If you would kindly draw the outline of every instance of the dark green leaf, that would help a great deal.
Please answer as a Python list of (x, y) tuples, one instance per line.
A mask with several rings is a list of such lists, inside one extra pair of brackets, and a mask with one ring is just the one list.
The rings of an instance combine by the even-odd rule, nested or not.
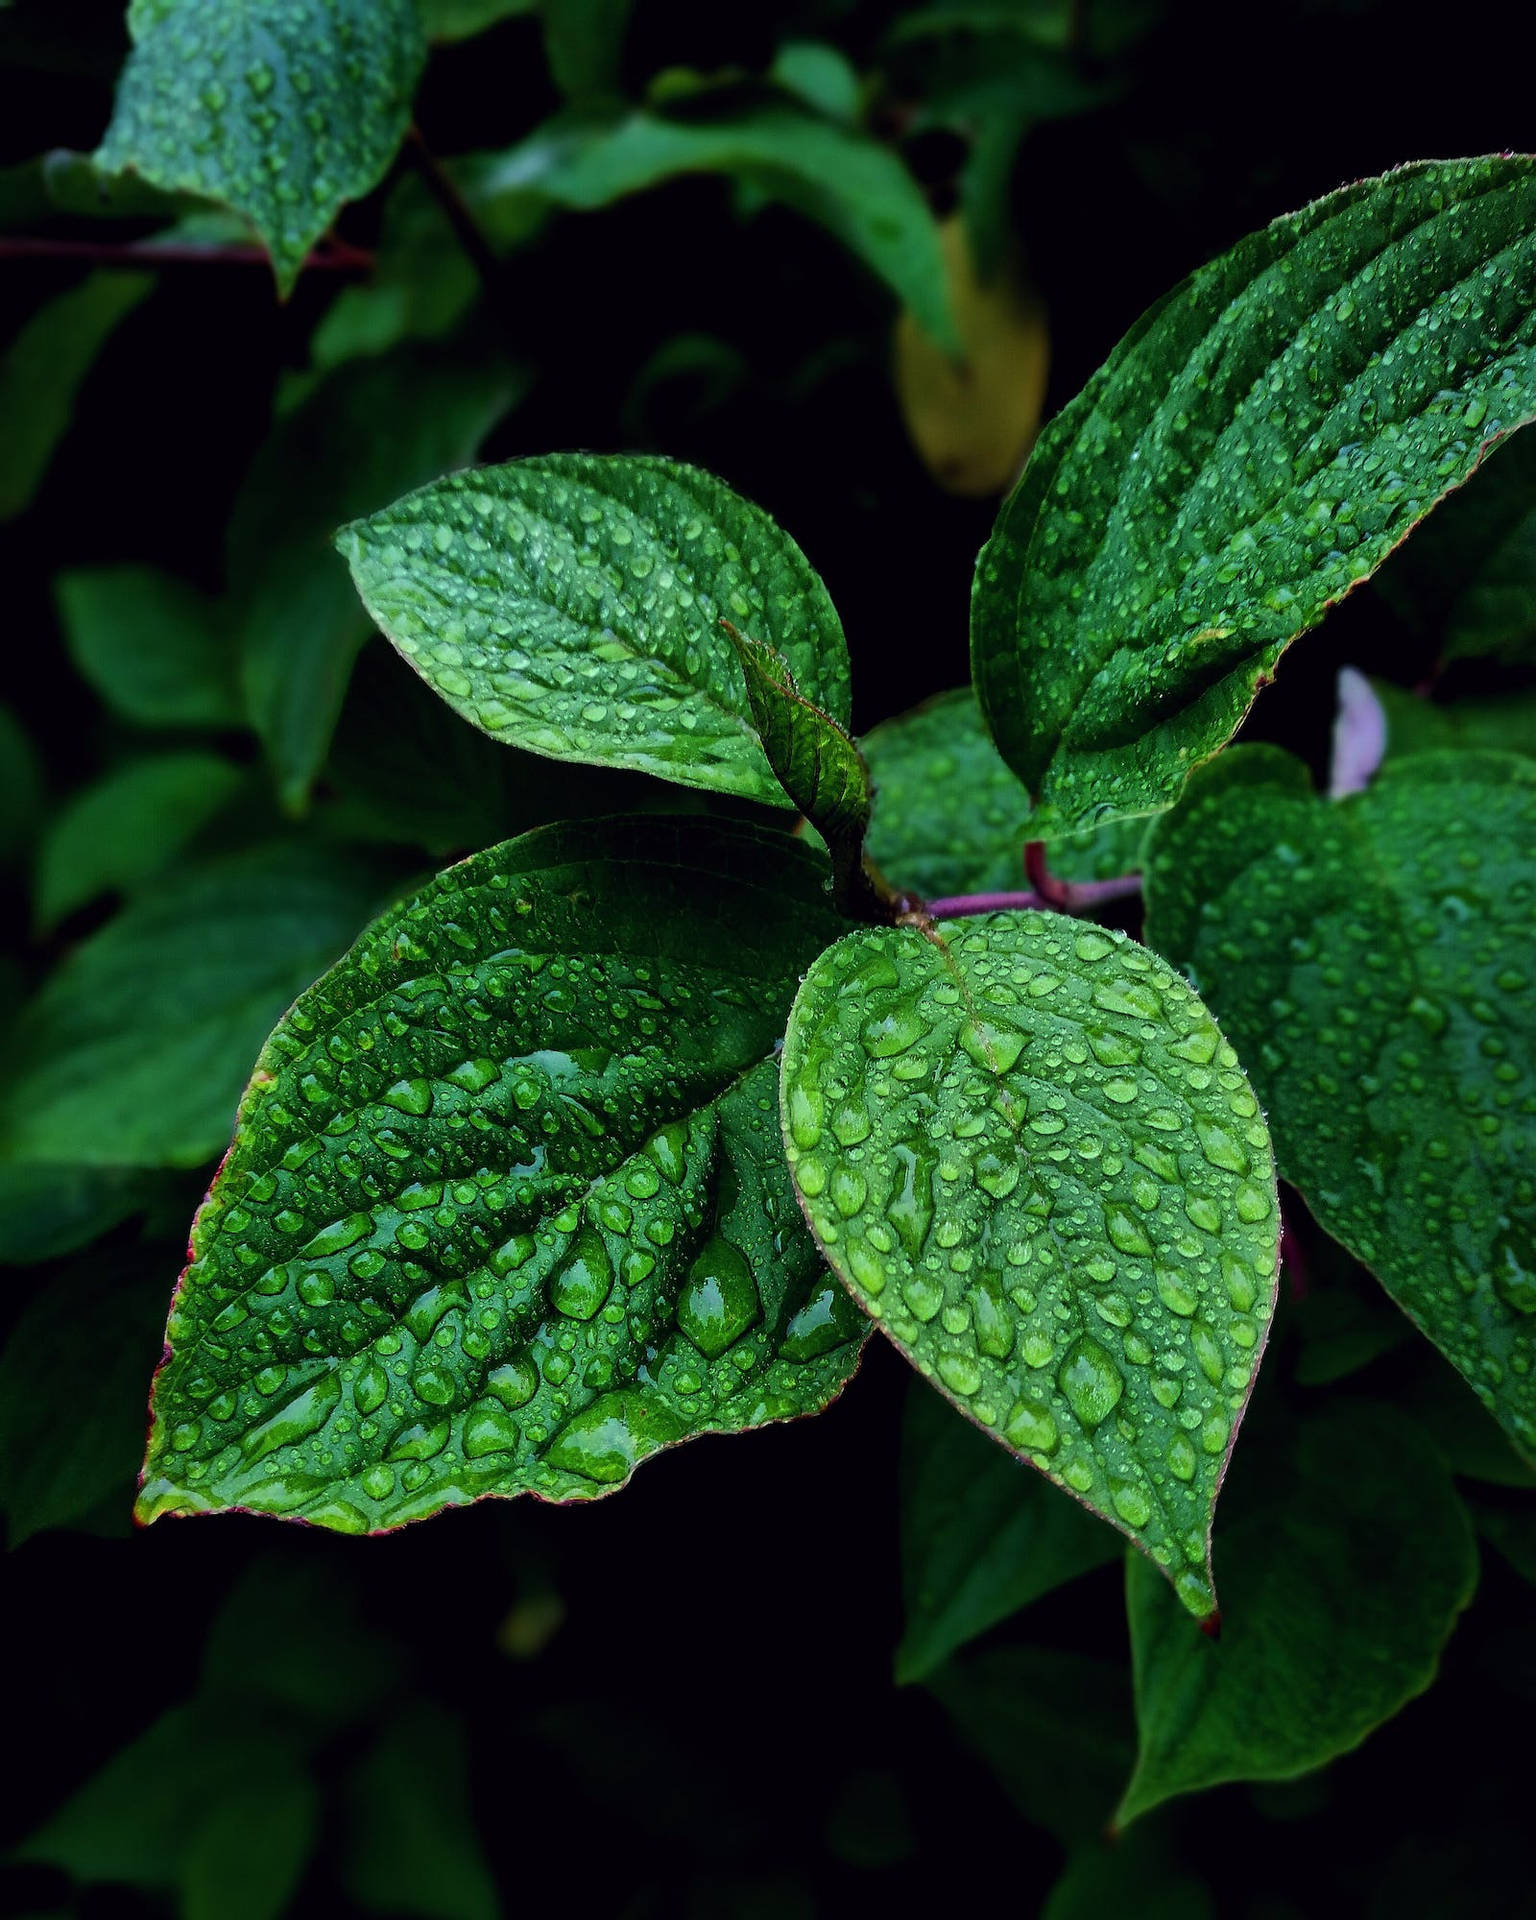
[(547, 755), (645, 771), (671, 780), (786, 805), (753, 729), (742, 671), (720, 621), (739, 620), (783, 654), (806, 695), (842, 725), (848, 718), (848, 665), (842, 629), (822, 583), (798, 547), (760, 510), (699, 470), (656, 458), (554, 455), (448, 477), (345, 529), (337, 537), (368, 611), (410, 664), (461, 714), (493, 737)]
[(84, 1246), (145, 1207), (153, 1182), (142, 1169), (53, 1163), (0, 1161), (0, 1265), (27, 1265), (49, 1260)]
[(1129, 1556), (1126, 1574), (1141, 1751), (1118, 1817), (1125, 1822), (1172, 1797), (1227, 1781), (1291, 1779), (1351, 1749), (1431, 1682), (1442, 1648), (1477, 1581), (1477, 1555), (1470, 1522), (1443, 1465), (1414, 1429), (1388, 1410), (1343, 1403), (1245, 1454), (1237, 1466), (1215, 1543), (1225, 1605), (1220, 1638), (1202, 1635), (1137, 1556)]
[(1163, 963), (1125, 936), (1045, 913), (996, 913), (924, 930), (909, 926), (851, 933), (813, 965), (794, 1004), (783, 1054), (783, 1113), (791, 1171), (813, 1232), (844, 1283), (903, 1353), (965, 1414), (1151, 1553), (1194, 1612), (1212, 1610), (1208, 1554), (1210, 1515), (1268, 1330), (1278, 1271), (1278, 1213), (1268, 1131), (1234, 1054), (1197, 998)]
[(0, 1104), (0, 1145), (9, 1158), (109, 1166), (195, 1166), (218, 1153), (228, 1138), (240, 1089), (273, 1019), (350, 939), (385, 892), (389, 869), (374, 860), (299, 844), (275, 843), (166, 879), (72, 952), (22, 1014), (12, 1041), (11, 1070)]
[(906, 1629), (895, 1656), (898, 1683), (924, 1679), (955, 1650), (1042, 1595), (1092, 1569), (1121, 1557), (1121, 1537), (992, 1443), (919, 1382), (909, 1390), (903, 1447), (902, 1553)]
[(452, 42), (474, 37), (504, 19), (536, 12), (538, 0), (418, 0), (428, 38), (435, 42)]
[(264, 739), (285, 805), (301, 810), (322, 763), (358, 650), (370, 625), (328, 543), (337, 524), (472, 458), (483, 436), (518, 395), (522, 378), (508, 370), (452, 355), (405, 354), (347, 365), (326, 378), (296, 411), (279, 421), (253, 464), (229, 528), (229, 570), (240, 632), (245, 693), (253, 723)]
[[(1113, 1844), (1086, 1845), (1074, 1854), (1041, 1910), (1040, 1920), (1107, 1920), (1108, 1916), (1135, 1914), (1135, 1920), (1217, 1920), (1217, 1906), (1207, 1884), (1179, 1870), (1165, 1835), (1152, 1836), (1149, 1829), (1139, 1826), (1131, 1835), (1116, 1835)], [(1267, 1920), (1285, 1920), (1272, 1907), (1266, 1906)]]
[(1536, 1509), (1529, 1500), (1516, 1503), (1480, 1494), (1470, 1504), (1478, 1531), (1523, 1579), (1536, 1586)]
[(1300, 1188), (1317, 1220), (1370, 1268), (1528, 1453), (1536, 1445), (1536, 1201), (1529, 1175), (1536, 1139), (1529, 1098), (1536, 1019), (1536, 969), (1531, 964), (1536, 768), (1514, 755), (1439, 753), (1389, 763), (1369, 790), (1335, 803), (1313, 795), (1302, 765), (1271, 748), (1233, 752), (1200, 773), (1179, 811), (1156, 827), (1148, 846), (1148, 937), (1198, 984), (1238, 1043), (1267, 1104), (1283, 1173)]
[(104, 891), (129, 891), (169, 865), (207, 824), (226, 807), (245, 779), (240, 769), (220, 756), (198, 752), (170, 753), (126, 763), (77, 794), (54, 815), (39, 852), (34, 908), (39, 925), (47, 930)]
[(1351, 186), (1275, 223), (1197, 273), (1143, 316), (1080, 395), (1045, 430), (978, 563), (972, 610), (973, 672), (998, 747), (1036, 797), (1041, 832), (1166, 809), (1193, 767), (1223, 747), (1288, 645), (1377, 567), (1441, 496), (1467, 479), (1490, 446), (1536, 413), (1536, 160), (1496, 157), (1420, 164)]
[(413, 94), (424, 56), (424, 39), (414, 0), (295, 0), (277, 9), (253, 0), (132, 0), (127, 19), (135, 44), (118, 83), (113, 118), (94, 160), (107, 172), (132, 171), (165, 190), (188, 192), (225, 204), (249, 220), (268, 248), (280, 293), (289, 292), (307, 254), (346, 202), (368, 193), (382, 177), (408, 128)]
[(291, 1767), (254, 1774), (243, 1782), (241, 1792), (218, 1799), (199, 1823), (186, 1848), (179, 1873), (182, 1920), (283, 1920), (314, 1846), (320, 1823), (319, 1790), (307, 1768)]
[(59, 575), (54, 587), (72, 663), (109, 706), (126, 719), (147, 727), (234, 726), (243, 723), (244, 709), (236, 683), (234, 646), (215, 606), (184, 581), (146, 567), (122, 566), (70, 571)]
[(464, 862), (378, 922), (276, 1029), (243, 1101), (236, 1142), (193, 1229), (192, 1257), (167, 1328), (172, 1356), (158, 1377), (142, 1517), (239, 1505), (353, 1532), (399, 1524), (488, 1494), (588, 1498), (613, 1490), (647, 1454), (703, 1431), (732, 1431), (820, 1409), (849, 1377), (865, 1327), (821, 1266), (796, 1213), (774, 1122), (772, 1053), (800, 972), (839, 925), (822, 900), (824, 866), (783, 835), (650, 818), (543, 830)]
[(1122, 1665), (1034, 1646), (1001, 1646), (940, 1667), (926, 1682), (997, 1776), (1026, 1819), (1051, 1831), (1068, 1844), (1080, 1844), (1101, 1832), (1134, 1754), (1129, 1685)]
[(1385, 715), (1387, 754), (1397, 758), (1438, 749), (1465, 748), (1517, 752), (1536, 759), (1536, 691), (1511, 691), (1496, 699), (1456, 701), (1440, 705), (1382, 680), (1369, 683)]
[(1413, 1351), (1381, 1386), (1395, 1407), (1415, 1420), (1455, 1476), (1494, 1485), (1528, 1489), (1536, 1487), (1536, 1468), (1519, 1454), (1504, 1429), (1498, 1425), (1458, 1373), (1420, 1343), (1415, 1343)]
[(546, 52), (551, 74), (560, 91), (576, 105), (594, 105), (617, 95), (624, 39), (633, 0), (541, 0)]
[(0, 1505), (7, 1516), (9, 1545), (13, 1548), (36, 1532), (82, 1523), (114, 1500), (118, 1522), (127, 1527), (144, 1427), (144, 1380), (158, 1357), (166, 1290), (164, 1277), (99, 1254), (49, 1278), (15, 1321), (0, 1357)]
[(0, 439), (0, 522), (14, 517), (29, 505), (71, 420), (77, 393), (109, 335), (149, 292), (154, 282), (149, 275), (102, 269), (43, 305), (23, 326), (0, 358), (0, 416), (6, 424)]

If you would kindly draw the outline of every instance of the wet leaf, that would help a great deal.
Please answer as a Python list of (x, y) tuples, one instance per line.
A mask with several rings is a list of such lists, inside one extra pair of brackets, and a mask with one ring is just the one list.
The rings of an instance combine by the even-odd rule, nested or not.
[(1431, 1683), (1442, 1648), (1475, 1586), (1478, 1564), (1471, 1524), (1445, 1469), (1425, 1440), (1392, 1411), (1342, 1403), (1248, 1449), (1236, 1469), (1216, 1537), (1216, 1562), (1224, 1603), (1221, 1635), (1216, 1640), (1199, 1632), (1137, 1556), (1129, 1556), (1126, 1576), (1141, 1751), (1118, 1817), (1125, 1822), (1172, 1798), (1229, 1780), (1290, 1780), (1347, 1751)]
[(374, 924), (348, 956), (295, 1005), (268, 1042), (243, 1102), (236, 1141), (193, 1228), (192, 1256), (167, 1328), (171, 1356), (157, 1380), (141, 1517), (238, 1506), (353, 1532), (400, 1524), (489, 1494), (588, 1499), (614, 1490), (646, 1455), (704, 1431), (730, 1431), (820, 1410), (854, 1368), (864, 1325), (821, 1266), (788, 1187), (775, 1119), (772, 1051), (801, 970), (839, 926), (822, 899), (825, 867), (782, 834), (654, 818), (543, 830), (468, 860)]
[(897, 1683), (922, 1680), (960, 1647), (1049, 1591), (1096, 1567), (1120, 1559), (1121, 1538), (994, 1444), (917, 1381), (908, 1395), (903, 1447), (902, 1549), (905, 1631), (895, 1657)]
[(406, 132), (425, 47), (415, 0), (288, 0), (276, 7), (253, 0), (132, 0), (127, 21), (135, 44), (119, 79), (113, 116), (95, 160), (107, 172), (133, 171), (155, 186), (220, 201), (248, 219), (270, 252), (279, 293), (290, 291), (308, 252), (347, 202), (368, 193), (382, 178)]
[(1388, 762), (1368, 791), (1333, 804), (1313, 795), (1302, 764), (1270, 747), (1236, 751), (1200, 774), (1176, 813), (1157, 825), (1148, 847), (1148, 938), (1196, 981), (1237, 1043), (1269, 1111), (1282, 1173), (1300, 1189), (1318, 1222), (1372, 1270), (1528, 1454), (1536, 1448), (1536, 1196), (1529, 1181), (1536, 1131), (1529, 1109), (1536, 1013), (1530, 850), (1536, 843), (1536, 768), (1511, 754), (1439, 753)]
[(1194, 1612), (1212, 1610), (1207, 1548), (1212, 1508), (1268, 1329), (1278, 1271), (1278, 1213), (1267, 1128), (1234, 1054), (1195, 995), (1165, 965), (1125, 936), (1049, 914), (1001, 913), (951, 922), (928, 934), (908, 926), (851, 933), (814, 964), (794, 1005), (783, 1054), (782, 1108), (791, 1171), (814, 1234), (840, 1277), (895, 1345), (968, 1417), (1151, 1553)]
[(410, 664), (463, 716), (495, 738), (550, 756), (645, 771), (673, 781), (787, 805), (753, 729), (743, 673), (720, 621), (737, 621), (784, 656), (805, 696), (845, 726), (849, 703), (846, 643), (826, 590), (800, 550), (766, 514), (699, 470), (654, 457), (568, 454), (519, 461), (441, 480), (342, 530), (337, 539), (368, 611)]
[(1448, 748), (1492, 749), (1536, 758), (1536, 690), (1511, 690), (1496, 698), (1433, 702), (1385, 681), (1373, 680), (1369, 683), (1384, 712), (1386, 727), (1386, 753), (1396, 758)]
[(186, 582), (148, 567), (120, 566), (66, 571), (58, 576), (54, 589), (73, 665), (115, 712), (137, 724), (152, 727), (239, 726), (245, 713), (236, 682), (234, 643), (217, 608)]
[(1536, 309), (1528, 290), (1536, 262), (1536, 160), (1499, 157), (1415, 165), (1347, 187), (1249, 237), (1150, 308), (1076, 399), (1046, 428), (978, 563), (972, 610), (972, 669), (999, 750), (1038, 799), (1040, 832), (1162, 810), (1176, 799), (1191, 768), (1223, 747), (1288, 645), (1377, 567), (1443, 494), (1467, 480), (1488, 448), (1536, 413)]

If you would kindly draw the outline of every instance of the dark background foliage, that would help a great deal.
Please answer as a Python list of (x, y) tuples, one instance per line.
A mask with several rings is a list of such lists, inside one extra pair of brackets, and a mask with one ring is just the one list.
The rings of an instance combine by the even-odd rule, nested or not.
[[(486, 1506), (376, 1541), (349, 1541), (238, 1517), (129, 1532), (136, 1394), (103, 1381), (98, 1410), (122, 1452), (121, 1489), (82, 1528), (38, 1533), (8, 1558), (8, 1840), (19, 1843), (172, 1704), (200, 1697), (195, 1767), (230, 1743), (252, 1779), (308, 1674), (360, 1667), (300, 1740), (324, 1795), (321, 1839), (292, 1913), (391, 1912), (389, 1891), (358, 1892), (370, 1821), (397, 1820), (388, 1769), (358, 1773), (379, 1727), (404, 1727), (452, 1803), (457, 1766), (506, 1911), (705, 1916), (947, 1912), (999, 1898), (1021, 1915), (1040, 1911), (1066, 1859), (1052, 1820), (1029, 1819), (1047, 1775), (1102, 1810), (1123, 1778), (1130, 1698), (1119, 1567), (1103, 1568), (1039, 1603), (992, 1636), (1116, 1663), (1120, 1706), (1025, 1730), (1013, 1781), (987, 1768), (930, 1691), (891, 1682), (900, 1613), (897, 1459), (909, 1368), (878, 1339), (844, 1398), (822, 1419), (687, 1447), (592, 1507)], [(720, 182), (692, 179), (550, 227), (505, 264), (494, 327), (533, 379), (483, 450), (488, 459), (561, 447), (658, 449), (712, 468), (789, 527), (825, 576), (849, 633), (859, 729), (965, 678), (969, 571), (995, 508), (940, 493), (909, 446), (891, 391), (887, 295), (824, 233), (782, 209), (736, 221)], [(1308, 0), (1238, 10), (1211, 0), (1160, 0), (1104, 105), (1033, 130), (1012, 175), (1012, 225), (1051, 316), (1050, 410), (1070, 396), (1151, 297), (1252, 228), (1340, 183), (1410, 158), (1530, 147), (1533, 109), (1514, 8), (1478, 1), (1432, 10), (1385, 0)], [(1250, 1919), (1531, 1910), (1527, 1773), (1516, 1737), (1536, 1700), (1530, 1588), (1488, 1551), (1478, 1601), (1452, 1641), (1439, 1684), (1354, 1754), (1290, 1786), (1224, 1788), (1149, 1816), (1122, 1845), (1110, 1892), (1052, 1912), (1221, 1913)], [(0, 534), (10, 701), (39, 749), (52, 806), (115, 756), (120, 726), (88, 692), (61, 647), (50, 587), (60, 568), (148, 561), (217, 588), (224, 528), (284, 376), (303, 369), (314, 322), (338, 289), (318, 271), (280, 308), (259, 266), (171, 265), (99, 357), (37, 501)], [(119, 6), (52, 0), (0, 25), (0, 163), (99, 140), (125, 41)], [(763, 69), (786, 38), (821, 37), (876, 69), (895, 8), (764, 0), (709, 9), (640, 0), (624, 52), (636, 85), (662, 67)], [(555, 106), (533, 20), (435, 53), (417, 109), (426, 142), (442, 155), (509, 144)], [(1341, 660), (1414, 684), (1430, 654), (1377, 596), (1360, 594), (1296, 650), (1249, 728), (1322, 762)], [(9, 1325), (43, 1294), (110, 1269), (146, 1303), (123, 1342), (144, 1382), (200, 1177), (159, 1189), (149, 1216), (65, 1261), (5, 1271), (0, 1320)], [(169, 1897), (109, 1874), (83, 1891), (51, 1865), (0, 1869), (0, 1911), (99, 1917), (160, 1913)], [(8, 998), (38, 980), (110, 911), (99, 904), (33, 936), (24, 869), (6, 876)], [(5, 333), (81, 276), (73, 262), (0, 260)], [(120, 1819), (177, 1820), (177, 1764), (145, 1759)], [(404, 669), (374, 640), (353, 693), (387, 716), (416, 696)], [(1265, 1418), (1316, 1304), (1287, 1300), (1253, 1420)], [(929, 132), (907, 154), (941, 211), (953, 196), (959, 142)], [(550, 812), (548, 767), (521, 760), (503, 798), (507, 832)], [(1362, 1378), (1385, 1391), (1415, 1368), (1440, 1391), (1427, 1353), (1388, 1353)], [(199, 1685), (211, 1621), (244, 1593), (221, 1671)], [(668, 376), (662, 350), (702, 333), (716, 344)], [(1462, 666), (1462, 691), (1497, 689), (1494, 669)], [(342, 227), (365, 242), (378, 207), (364, 202)]]

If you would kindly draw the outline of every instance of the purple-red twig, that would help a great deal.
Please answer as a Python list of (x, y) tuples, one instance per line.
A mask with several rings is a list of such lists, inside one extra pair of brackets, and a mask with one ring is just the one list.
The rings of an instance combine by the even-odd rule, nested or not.
[[(60, 239), (37, 236), (0, 236), (0, 258), (46, 258), (71, 259), (108, 267), (142, 268), (171, 263), (269, 265), (269, 255), (260, 245), (240, 243), (201, 245), (194, 242), (161, 242), (151, 239), (129, 242)], [(370, 272), (375, 262), (371, 252), (333, 238), (311, 252), (304, 262), (305, 269), (351, 272)]]

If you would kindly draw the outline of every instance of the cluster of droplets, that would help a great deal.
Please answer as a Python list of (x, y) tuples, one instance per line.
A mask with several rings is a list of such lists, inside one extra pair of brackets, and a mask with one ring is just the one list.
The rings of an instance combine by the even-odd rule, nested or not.
[(771, 1048), (796, 977), (743, 978), (706, 964), (548, 950), (548, 926), (574, 911), (592, 934), (603, 918), (599, 891), (503, 872), (485, 855), (425, 897), (389, 919), (287, 1016), (246, 1103), (236, 1147), (195, 1227), (194, 1254), (167, 1329), (173, 1358), (159, 1381), (146, 1512), (242, 1504), (352, 1531), (398, 1523), (486, 1493), (589, 1494), (620, 1482), (649, 1451), (690, 1434), (812, 1411), (840, 1388), (856, 1353), (862, 1319), (821, 1268), (783, 1169)]
[(742, 670), (719, 623), (723, 617), (785, 655), (803, 692), (840, 722), (847, 719), (846, 663), (826, 591), (800, 553), (759, 511), (701, 473), (661, 461), (562, 454), (447, 477), (349, 530), (344, 537), (364, 599), (387, 634), (424, 677), (482, 730), (538, 752), (647, 766), (677, 779), (779, 799), (752, 725)]
[(819, 962), (802, 993), (785, 1054), (785, 1129), (792, 1171), (820, 1243), (871, 1314), (973, 1419), (1139, 1537), (1193, 1597), (1204, 1591), (1209, 1512), (1234, 1425), (1245, 1403), (1273, 1299), (1278, 1227), (1266, 1126), (1233, 1054), (1193, 996), (1158, 960), (1122, 937), (1033, 914), (953, 923), (942, 942), (905, 929), (851, 938)]

